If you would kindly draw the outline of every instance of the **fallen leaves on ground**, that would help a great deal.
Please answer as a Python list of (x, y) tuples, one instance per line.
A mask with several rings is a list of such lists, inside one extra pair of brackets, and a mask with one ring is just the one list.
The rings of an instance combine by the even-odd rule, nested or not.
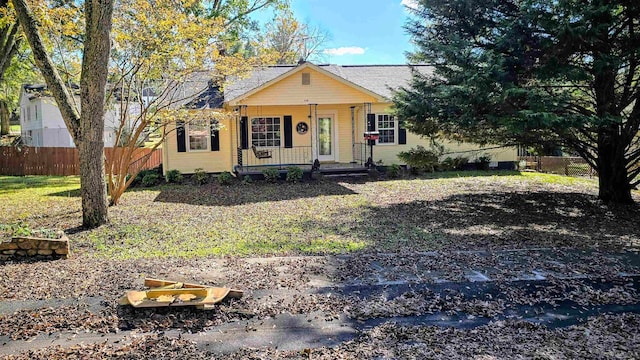
[[(559, 329), (555, 329), (520, 321), (500, 321), (472, 329), (457, 329), (426, 326), (403, 326), (392, 323), (386, 323), (364, 332), (355, 339), (331, 348), (324, 347), (299, 351), (281, 351), (275, 348), (242, 349), (234, 353), (224, 355), (225, 359), (397, 359), (483, 359), (506, 358), (571, 359), (636, 358), (640, 350), (638, 335), (640, 331), (640, 315), (634, 314), (602, 315), (589, 319), (586, 323)], [(34, 359), (100, 358), (105, 359), (156, 359), (161, 358), (208, 359), (220, 356), (203, 349), (194, 342), (161, 334), (155, 334), (128, 339), (118, 344), (102, 343), (49, 348), (7, 357), (7, 360)]]

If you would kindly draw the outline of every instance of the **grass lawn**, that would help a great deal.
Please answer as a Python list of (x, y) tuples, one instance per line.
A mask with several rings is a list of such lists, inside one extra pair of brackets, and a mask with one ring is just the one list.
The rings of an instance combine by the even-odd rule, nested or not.
[(592, 180), (534, 173), (502, 172), (450, 172), (417, 178), (379, 181), (345, 178), (295, 184), (269, 184), (258, 182), (248, 185), (165, 185), (148, 189), (135, 189), (126, 193), (118, 206), (110, 208), (110, 224), (88, 231), (75, 231), (81, 220), (78, 177), (0, 177), (0, 224), (24, 223), (33, 228), (44, 227), (70, 231), (73, 252), (92, 256), (124, 259), (141, 258), (312, 254), (416, 250), (534, 247), (545, 246), (627, 246), (638, 242), (635, 208), (612, 211), (596, 201), (597, 183)]

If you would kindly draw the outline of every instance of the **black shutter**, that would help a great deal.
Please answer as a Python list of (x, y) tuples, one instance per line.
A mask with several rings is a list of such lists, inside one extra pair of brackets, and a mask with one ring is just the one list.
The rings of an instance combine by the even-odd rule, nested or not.
[(374, 114), (367, 114), (367, 131), (375, 131), (376, 129), (376, 123), (375, 125), (376, 115)]
[(249, 140), (248, 125), (249, 127), (248, 121), (248, 117), (246, 116), (242, 116), (241, 119), (240, 123), (241, 143), (241, 148), (244, 149), (248, 149), (249, 147)]
[(284, 115), (284, 138), (285, 148), (292, 148), (293, 144), (292, 143), (292, 116), (288, 115)]
[[(374, 114), (367, 114), (367, 131), (376, 131), (376, 115)], [(376, 140), (369, 140), (368, 139), (367, 144), (371, 146), (376, 144)]]
[(186, 138), (185, 123), (182, 121), (178, 121), (176, 124), (177, 146), (177, 151), (180, 152), (186, 152)]
[(398, 144), (406, 144), (407, 142), (406, 138), (407, 134), (406, 133), (406, 129), (404, 125), (404, 121), (402, 120), (398, 120)]
[(211, 123), (211, 132), (210, 136), (211, 140), (211, 151), (220, 151), (220, 145), (219, 130), (217, 130), (218, 124), (217, 120), (212, 120)]

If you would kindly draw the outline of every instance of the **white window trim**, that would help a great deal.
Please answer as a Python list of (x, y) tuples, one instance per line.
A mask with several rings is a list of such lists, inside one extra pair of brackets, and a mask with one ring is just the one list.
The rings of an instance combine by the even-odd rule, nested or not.
[(210, 128), (208, 135), (204, 138), (206, 138), (206, 145), (205, 149), (191, 149), (191, 144), (189, 136), (189, 128), (191, 124), (192, 123), (186, 123), (184, 127), (186, 132), (185, 135), (186, 139), (186, 144), (187, 152), (205, 152), (210, 150), (210, 140), (211, 136), (210, 133)]
[[(384, 113), (382, 114), (376, 114), (376, 119), (375, 123), (377, 132), (378, 131), (380, 131), (379, 124), (378, 116), (382, 116), (386, 115), (390, 117), (390, 118), (394, 118), (394, 140), (391, 144), (391, 142), (387, 143), (380, 143), (379, 140), (376, 140), (376, 145), (383, 146), (391, 146), (398, 145), (398, 131), (399, 133), (398, 124), (398, 120), (396, 116), (390, 114)], [(383, 130), (388, 130), (392, 128), (390, 128), (383, 128)]]
[(280, 115), (261, 115), (259, 116), (253, 116), (249, 118), (249, 145), (253, 147), (253, 130), (252, 125), (253, 119), (266, 118), (278, 118), (280, 122), (280, 146), (259, 146), (261, 148), (280, 148), (284, 147), (284, 137), (283, 133), (284, 129), (284, 116)]

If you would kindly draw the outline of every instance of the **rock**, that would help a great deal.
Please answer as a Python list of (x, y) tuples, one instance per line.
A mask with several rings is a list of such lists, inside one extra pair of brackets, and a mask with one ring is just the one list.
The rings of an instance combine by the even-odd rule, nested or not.
[(45, 249), (41, 249), (37, 251), (37, 254), (40, 255), (49, 256), (53, 254), (53, 250)]
[(48, 241), (39, 240), (38, 242), (37, 240), (37, 248), (40, 249), (49, 249), (50, 247), (50, 242)]
[(4, 243), (0, 243), (0, 250), (17, 250), (18, 248), (18, 244), (14, 242), (2, 242)]
[(33, 256), (37, 255), (38, 251), (37, 249), (30, 249), (26, 251), (26, 252), (28, 256)]
[(14, 255), (16, 252), (16, 250), (4, 250), (2, 253), (2, 254), (7, 255)]
[(25, 250), (34, 248), (34, 242), (30, 239), (22, 238), (18, 240), (18, 245), (19, 249)]

